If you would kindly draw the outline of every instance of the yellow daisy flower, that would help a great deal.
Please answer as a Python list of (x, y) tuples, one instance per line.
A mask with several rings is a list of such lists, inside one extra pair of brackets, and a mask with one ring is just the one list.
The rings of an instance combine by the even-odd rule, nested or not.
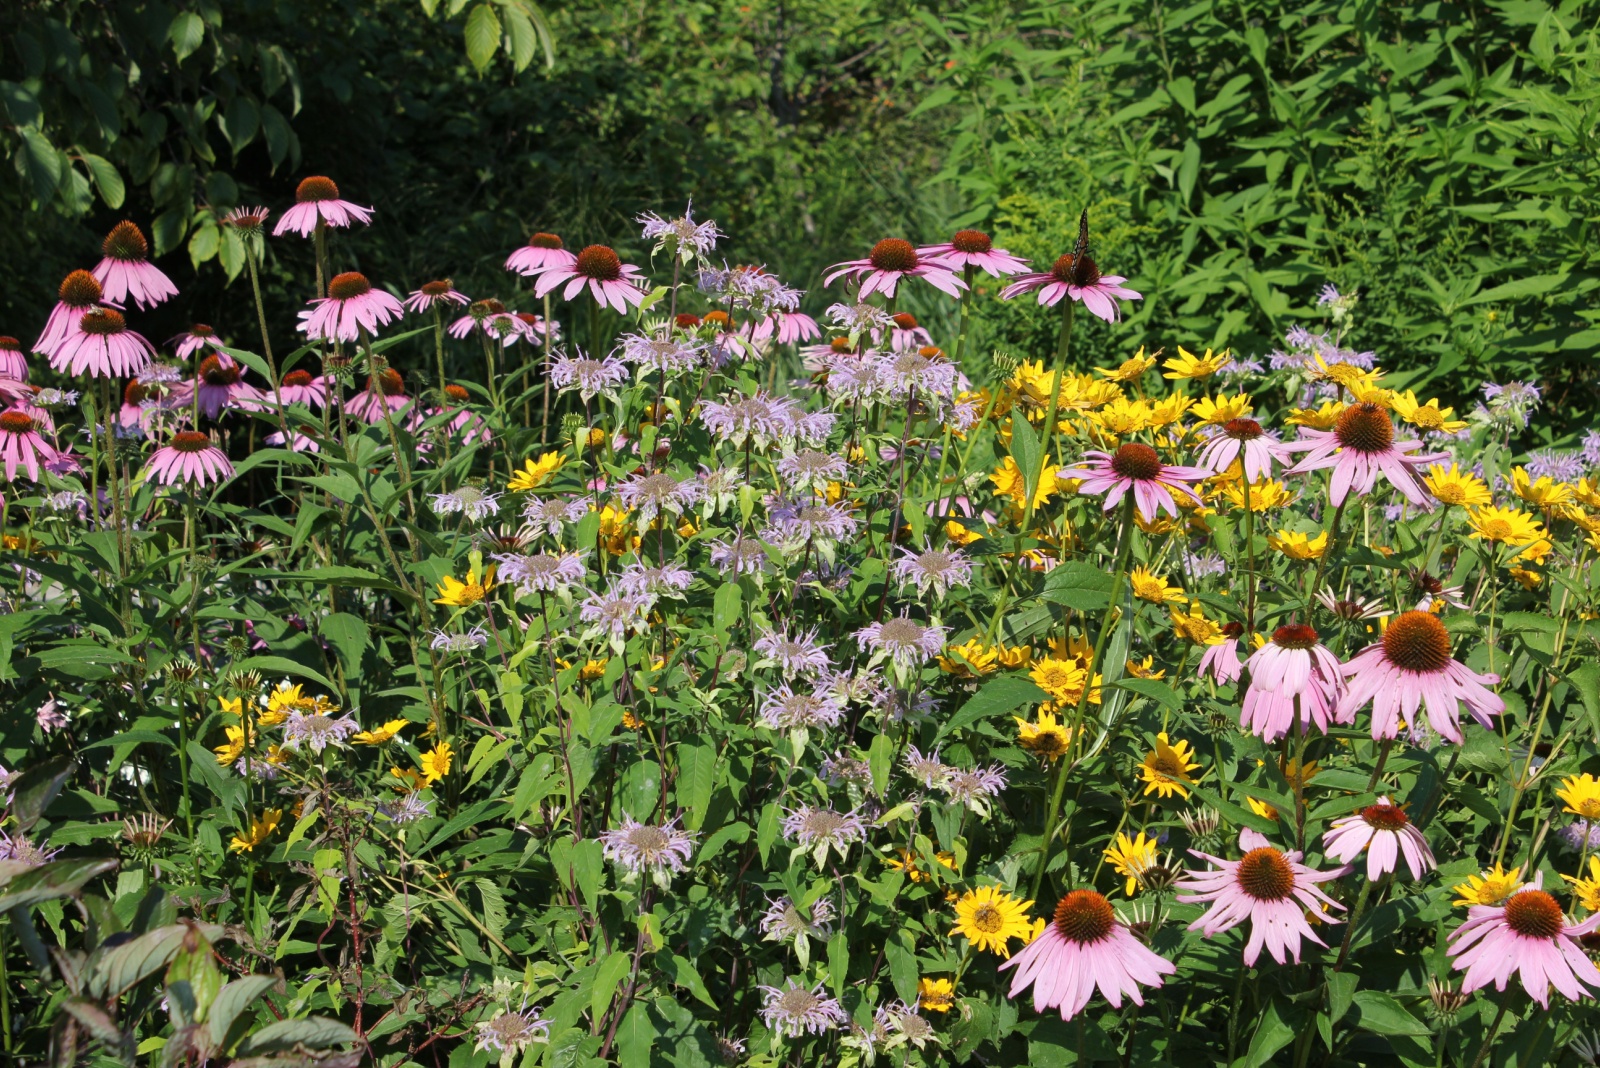
[[(1296, 500), (1298, 495), (1287, 488), (1285, 484), (1269, 478), (1264, 478), (1250, 484), (1249, 506), (1251, 510), (1259, 512), (1282, 508)], [(1243, 509), (1246, 504), (1243, 480), (1224, 483), (1221, 487), (1221, 495), (1238, 509)]]
[(1082, 690), (1087, 672), (1074, 661), (1047, 657), (1036, 663), (1030, 672), (1030, 678), (1056, 701), (1066, 703), (1075, 700)]
[(1303, 769), (1297, 760), (1290, 759), (1280, 769), (1283, 776), (1291, 789), (1303, 792), (1307, 788), (1320, 772), (1320, 766), (1316, 760), (1308, 761)]
[(404, 769), (397, 767), (392, 767), (389, 775), (397, 781), (390, 783), (395, 789), (408, 792), (420, 791), (428, 784), (421, 772), (410, 769)]
[(1218, 644), (1223, 640), (1221, 626), (1204, 615), (1201, 602), (1197, 600), (1191, 600), (1187, 612), (1181, 612), (1175, 608), (1171, 610), (1171, 616), (1175, 631), (1179, 637), (1185, 638), (1194, 644), (1209, 645)]
[(566, 460), (559, 452), (544, 452), (537, 460), (531, 459), (526, 460), (523, 468), (512, 475), (507, 484), (507, 490), (511, 492), (523, 492), (532, 490), (544, 484), (565, 464)]
[(1092, 417), (1096, 425), (1109, 434), (1121, 436), (1137, 433), (1153, 425), (1151, 407), (1145, 400), (1118, 398), (1095, 413)]
[(1192, 752), (1187, 741), (1180, 740), (1176, 745), (1170, 745), (1166, 731), (1157, 736), (1156, 748), (1145, 756), (1139, 772), (1146, 785), (1144, 794), (1158, 793), (1161, 798), (1168, 798), (1175, 794), (1184, 799), (1189, 797), (1189, 788), (1198, 780), (1190, 774), (1199, 764), (1191, 761)]
[(1383, 372), (1377, 369), (1366, 370), (1352, 363), (1341, 362), (1330, 365), (1319, 354), (1314, 356), (1316, 367), (1311, 376), (1316, 380), (1333, 382), (1350, 390), (1370, 391), (1383, 376)]
[(382, 725), (372, 730), (359, 732), (352, 736), (353, 741), (360, 744), (375, 745), (385, 744), (394, 738), (409, 722), (404, 719), (395, 719), (386, 722)]
[(1129, 577), (1133, 594), (1138, 599), (1155, 604), (1162, 604), (1170, 602), (1181, 602), (1186, 599), (1184, 591), (1180, 588), (1167, 585), (1165, 577), (1156, 575), (1141, 565), (1133, 569)]
[(1454, 408), (1441, 407), (1437, 399), (1431, 399), (1425, 404), (1420, 404), (1410, 389), (1393, 394), (1391, 407), (1402, 420), (1425, 431), (1434, 431), (1454, 434), (1467, 427), (1466, 421), (1453, 419)]
[[(994, 485), (994, 495), (1008, 499), (1019, 513), (1026, 509), (1025, 477), (1013, 458), (1008, 455), (988, 478)], [(1045, 459), (1043, 476), (1035, 490), (1033, 505), (1036, 510), (1056, 493), (1056, 466), (1051, 464), (1047, 455)]]
[(1492, 504), (1492, 496), (1486, 484), (1472, 473), (1460, 471), (1456, 464), (1452, 462), (1447, 469), (1441, 464), (1430, 465), (1424, 484), (1431, 494), (1443, 504), (1470, 507), (1480, 507)]
[(451, 770), (453, 752), (449, 742), (440, 740), (434, 749), (421, 755), (419, 762), (423, 778), (430, 785), (446, 776)]
[(1561, 789), (1556, 791), (1556, 797), (1565, 803), (1565, 811), (1579, 816), (1588, 821), (1600, 819), (1600, 781), (1588, 773), (1581, 776), (1569, 777), (1563, 780)]
[(1156, 669), (1153, 665), (1153, 656), (1146, 656), (1142, 661), (1131, 659), (1126, 660), (1125, 667), (1126, 672), (1132, 677), (1155, 680), (1159, 680), (1165, 677), (1165, 669)]
[(946, 521), (945, 532), (947, 540), (957, 546), (963, 547), (974, 543), (983, 539), (983, 534), (974, 531), (958, 521), (952, 519)]
[(1018, 725), (1018, 743), (1024, 749), (1042, 758), (1047, 762), (1052, 762), (1065, 754), (1070, 746), (1071, 731), (1059, 723), (1054, 713), (1041, 709), (1037, 714), (1037, 722), (1031, 723), (1019, 717), (1013, 717)]
[(965, 678), (986, 675), (997, 669), (999, 659), (995, 650), (985, 644), (976, 636), (961, 644), (947, 646), (946, 653), (938, 656), (939, 666), (944, 672)]
[(1221, 425), (1249, 414), (1253, 409), (1252, 401), (1248, 394), (1241, 392), (1231, 397), (1222, 392), (1212, 397), (1203, 397), (1194, 403), (1192, 411), (1202, 424)]
[(483, 601), (488, 591), (492, 588), (495, 570), (494, 565), (490, 565), (481, 576), (475, 563), (470, 569), (464, 582), (447, 574), (437, 586), (437, 590), (440, 595), (433, 603), (455, 607), (470, 607)]
[(1145, 356), (1145, 349), (1142, 345), (1134, 356), (1124, 361), (1116, 369), (1096, 368), (1097, 373), (1112, 381), (1119, 382), (1132, 382), (1138, 379), (1155, 366), (1156, 361), (1155, 356)]
[(1471, 538), (1520, 546), (1535, 542), (1545, 535), (1539, 520), (1530, 515), (1514, 509), (1497, 506), (1468, 509), (1468, 522), (1472, 529)]
[(1189, 380), (1206, 378), (1218, 372), (1231, 361), (1232, 357), (1228, 349), (1214, 355), (1211, 349), (1207, 348), (1203, 356), (1197, 356), (1180, 346), (1178, 350), (1178, 357), (1167, 361), (1162, 365), (1167, 369), (1163, 377), (1170, 380)]
[(266, 838), (272, 834), (281, 821), (283, 813), (281, 809), (267, 809), (258, 817), (252, 820), (251, 825), (247, 833), (243, 835), (236, 834), (232, 836), (229, 848), (234, 852), (248, 852), (264, 842)]
[(1291, 409), (1285, 421), (1288, 425), (1305, 426), (1324, 431), (1332, 430), (1346, 406), (1342, 401), (1324, 401), (1318, 409)]
[(620, 509), (607, 502), (600, 510), (600, 538), (608, 553), (615, 555), (623, 555), (636, 549), (641, 544), (641, 539), (631, 518), (631, 512), (625, 509)]
[(1600, 910), (1600, 857), (1590, 856), (1588, 860), (1589, 878), (1569, 876), (1564, 874), (1560, 878), (1572, 884), (1575, 899), (1585, 910), (1592, 913)]
[(1010, 954), (1008, 942), (1012, 938), (1025, 939), (1033, 926), (1028, 911), (1034, 902), (1013, 897), (995, 886), (982, 886), (963, 894), (955, 903), (956, 924), (949, 934), (964, 936), (978, 951), (991, 952), (1009, 960)]
[(1279, 817), (1275, 807), (1265, 802), (1252, 797), (1246, 796), (1248, 807), (1257, 815), (1270, 820), (1277, 821)]
[(1600, 509), (1600, 483), (1592, 483), (1588, 477), (1582, 477), (1573, 489), (1575, 498), (1589, 508)]
[(1321, 532), (1313, 537), (1301, 532), (1282, 530), (1268, 536), (1267, 540), (1270, 547), (1294, 560), (1307, 560), (1320, 559), (1327, 550), (1328, 542), (1328, 532)]
[(1159, 866), (1159, 842), (1153, 838), (1147, 838), (1144, 832), (1140, 831), (1136, 838), (1131, 839), (1125, 834), (1119, 833), (1113, 846), (1104, 849), (1104, 857), (1118, 874), (1125, 877), (1125, 896), (1132, 897), (1138, 887), (1142, 885), (1144, 875), (1153, 868)]
[(226, 726), (225, 731), (228, 741), (226, 745), (214, 747), (217, 764), (221, 767), (231, 766), (242, 756), (245, 748), (245, 733), (242, 727)]
[(918, 1007), (924, 1010), (945, 1013), (949, 1012), (955, 1003), (954, 986), (952, 979), (933, 979), (924, 977), (919, 979), (918, 990)]
[(1544, 476), (1534, 480), (1523, 466), (1512, 470), (1512, 487), (1517, 496), (1526, 502), (1545, 511), (1572, 503), (1574, 495), (1572, 485)]
[(581, 681), (594, 681), (604, 678), (610, 658), (604, 658), (596, 660), (587, 660), (581, 669), (579, 677)]
[(218, 701), (222, 714), (237, 717), (242, 716), (243, 706), (243, 702), (241, 698), (227, 698), (218, 696)]
[(1189, 409), (1193, 401), (1187, 396), (1180, 393), (1174, 393), (1151, 405), (1148, 425), (1150, 429), (1157, 429), (1178, 422)]
[(1453, 891), (1460, 895), (1452, 904), (1465, 906), (1480, 905), (1492, 906), (1500, 904), (1523, 886), (1520, 877), (1521, 867), (1515, 867), (1506, 873), (1497, 861), (1493, 869), (1483, 872), (1481, 876), (1469, 876), (1468, 882), (1454, 886)]

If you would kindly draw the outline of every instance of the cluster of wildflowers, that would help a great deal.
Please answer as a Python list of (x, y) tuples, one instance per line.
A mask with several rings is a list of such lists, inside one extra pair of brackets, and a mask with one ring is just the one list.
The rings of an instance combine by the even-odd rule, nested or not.
[[(111, 231), (98, 266), (70, 273), (34, 345), (0, 337), (0, 447), (10, 643), (35, 686), (7, 765), (51, 753), (95, 763), (91, 797), (170, 807), (112, 826), (138, 863), (230, 884), (203, 922), (236, 925), (362, 1027), (381, 999), (413, 1044), (513, 1064), (535, 1045), (600, 1062), (682, 1044), (742, 1063), (1062, 1063), (1094, 1033), (1132, 1064), (1223, 1046), (1256, 1059), (1297, 1012), (1297, 1064), (1401, 1036), (1482, 1059), (1508, 1015), (1528, 1029), (1557, 996), (1584, 1012), (1600, 989), (1600, 751), (1594, 740), (1595, 561), (1600, 554), (1600, 431), (1524, 449), (1543, 397), (1534, 383), (1487, 383), (1451, 404), (1356, 346), (1360, 302), (1329, 287), (1316, 300), (1325, 327), (1295, 326), (1272, 353), (1118, 347), (1136, 291), (1080, 218), (1076, 241), (1040, 270), (974, 229), (928, 245), (892, 236), (823, 273), (828, 294), (805, 294), (763, 266), (723, 261), (727, 235), (710, 219), (647, 213), (617, 248), (536, 232), (505, 259), (507, 296), (473, 298), (442, 277), (401, 290), (336, 265), (373, 212), (309, 177), (271, 235), (310, 242), (318, 270), (289, 365), (198, 323), (160, 349), (128, 323), (178, 294), (132, 222)], [(993, 293), (1060, 321), (1056, 352), (985, 362), (932, 327)], [(0, 827), (4, 872), (38, 868), (89, 832), (45, 837), (20, 821)], [(1425, 998), (1453, 1022), (1484, 986), (1512, 992), (1458, 1035), (1410, 1013)], [(243, 208), (227, 218), (255, 268), (270, 212)], [(452, 383), (446, 353), (485, 370)], [(0, 771), (8, 812), (23, 772)]]

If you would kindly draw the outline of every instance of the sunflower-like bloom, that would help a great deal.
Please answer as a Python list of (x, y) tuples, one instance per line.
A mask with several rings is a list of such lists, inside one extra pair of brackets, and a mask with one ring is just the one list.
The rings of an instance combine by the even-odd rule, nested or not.
[(955, 902), (956, 924), (950, 933), (967, 938), (976, 949), (1010, 959), (1009, 939), (1017, 938), (1026, 943), (1033, 927), (1029, 911), (1034, 902), (1013, 897), (996, 886), (983, 886), (967, 892)]

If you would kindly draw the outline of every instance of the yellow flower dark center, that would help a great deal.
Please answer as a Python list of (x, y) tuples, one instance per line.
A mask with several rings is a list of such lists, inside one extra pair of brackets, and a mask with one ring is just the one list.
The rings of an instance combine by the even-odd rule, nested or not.
[(999, 932), (1004, 927), (1004, 917), (998, 908), (986, 903), (978, 906), (974, 911), (972, 919), (972, 926), (979, 931), (989, 935)]

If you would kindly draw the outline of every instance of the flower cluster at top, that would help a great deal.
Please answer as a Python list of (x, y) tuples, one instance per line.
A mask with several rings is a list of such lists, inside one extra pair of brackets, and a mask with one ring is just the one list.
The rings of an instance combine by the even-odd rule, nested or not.
[[(890, 237), (825, 274), (840, 300), (814, 301), (763, 268), (714, 261), (723, 231), (691, 214), (638, 220), (672, 277), (661, 285), (611, 247), (536, 233), (505, 261), (538, 315), (431, 280), (402, 299), (325, 260), (328, 233), (370, 222), (327, 178), (308, 178), (272, 233), (317, 238), (319, 291), (299, 317), (311, 370), (192, 328), (165, 360), (123, 318), (177, 294), (130, 222), (111, 232), (99, 267), (70, 274), (33, 352), (96, 392), (83, 452), (64, 433), (78, 397), (31, 384), (22, 345), (0, 339), (0, 450), (7, 480), (40, 483), (25, 505), (46, 531), (110, 530), (121, 577), (157, 546), (194, 561), (240, 465), (273, 466), (303, 484), (271, 570), (242, 576), (353, 588), (296, 595), (298, 628), (253, 619), (238, 654), (313, 648), (345, 693), (252, 677), (213, 694), (215, 770), (262, 804), (236, 811), (227, 863), (286, 863), (318, 805), (350, 805), (402, 855), (470, 832), (485, 893), (485, 943), (526, 958), (521, 1001), (495, 994), (466, 1008), (479, 1051), (513, 1056), (577, 1027), (609, 1054), (617, 1026), (680, 1026), (673, 987), (730, 1007), (715, 1019), (723, 1057), (742, 1062), (748, 1042), (807, 1047), (816, 1063), (901, 1062), (1010, 1041), (1023, 1011), (1124, 1022), (1150, 999), (1172, 1033), (1233, 1046), (1244, 974), (1283, 986), (1314, 1013), (1359, 973), (1366, 1026), (1428, 1029), (1390, 993), (1428, 999), (1446, 1030), (1474, 991), (1516, 981), (1533, 1003), (1593, 998), (1600, 911), (1591, 574), (1600, 548), (1600, 437), (1518, 453), (1542, 399), (1533, 384), (1486, 383), (1465, 415), (1346, 341), (1359, 320), (1357, 296), (1325, 290), (1328, 332), (1297, 327), (1260, 360), (1201, 346), (1073, 360), (1143, 298), (1092, 256), (1087, 212), (1073, 247), (1040, 272), (972, 229), (930, 246)], [(947, 349), (931, 324), (969, 318), (981, 274), (1061, 318), (1055, 352), (977, 360), (964, 332)], [(43, 546), (8, 536), (27, 598), (64, 605)], [(198, 616), (178, 616), (191, 671), (233, 655)], [(256, 270), (268, 212), (229, 215)], [(484, 365), (483, 382), (446, 378), (446, 338)], [(424, 322), (418, 356), (382, 338), (409, 314)], [(244, 459), (242, 425), (263, 429), (272, 452)], [(1307, 1052), (1353, 1019), (1296, 1035)], [(6, 838), (12, 858), (48, 859), (32, 841)], [(75, 730), (53, 706), (40, 738)]]

